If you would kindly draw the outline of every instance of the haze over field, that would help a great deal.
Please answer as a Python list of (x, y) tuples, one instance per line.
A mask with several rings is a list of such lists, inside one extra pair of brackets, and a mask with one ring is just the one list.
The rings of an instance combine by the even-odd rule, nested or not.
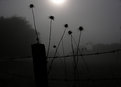
[[(34, 87), (33, 68), (32, 52), (31, 45), (36, 42), (36, 33), (38, 33), (40, 43), (43, 43), (45, 45), (46, 51), (47, 56), (51, 57), (55, 56), (56, 48), (58, 48), (57, 56), (72, 55), (71, 57), (63, 58), (59, 59), (55, 59), (52, 66), (52, 70), (49, 76), (49, 85), (53, 87), (63, 87), (68, 85), (68, 87), (73, 85), (72, 79), (74, 78), (73, 58), (76, 57), (72, 54), (95, 54), (86, 56), (83, 55), (78, 57), (78, 62), (79, 76), (81, 80), (81, 87), (89, 87), (91, 86), (96, 87), (100, 86), (101, 87), (107, 86), (114, 87), (121, 87), (121, 50), (121, 34), (121, 0), (66, 0), (63, 3), (54, 1), (54, 3), (50, 0), (0, 0), (0, 70), (0, 87), (28, 87), (26, 86)], [(64, 34), (62, 41), (60, 44), (59, 49), (57, 46), (63, 34)], [(52, 59), (48, 59), (48, 69)], [(49, 46), (50, 35), (51, 37), (50, 45), (50, 49), (48, 52)], [(66, 83), (67, 82), (63, 79), (68, 78), (69, 82)], [(66, 63), (66, 67), (67, 72), (65, 72), (65, 63)], [(34, 23), (33, 16), (35, 19), (35, 26)], [(57, 81), (58, 78), (62, 80)], [(77, 51), (79, 46), (79, 52)], [(28, 55), (31, 58), (27, 58)], [(66, 62), (64, 63), (64, 58)], [(37, 29), (37, 32), (34, 31)], [(51, 79), (55, 79), (54, 81)], [(67, 73), (67, 77), (66, 76)]]

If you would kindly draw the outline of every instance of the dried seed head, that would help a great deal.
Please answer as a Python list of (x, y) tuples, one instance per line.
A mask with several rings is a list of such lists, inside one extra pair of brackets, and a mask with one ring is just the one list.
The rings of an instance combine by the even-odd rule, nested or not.
[(65, 24), (64, 27), (67, 28), (68, 28), (68, 24)]
[(72, 31), (68, 31), (68, 34), (71, 35), (72, 33)]
[(30, 8), (34, 8), (34, 5), (32, 4), (30, 4)]
[(79, 32), (80, 31), (84, 30), (82, 26), (80, 26), (79, 28)]
[(56, 45), (54, 45), (53, 48), (56, 48)]
[(54, 20), (54, 16), (50, 16), (48, 17), (52, 20)]

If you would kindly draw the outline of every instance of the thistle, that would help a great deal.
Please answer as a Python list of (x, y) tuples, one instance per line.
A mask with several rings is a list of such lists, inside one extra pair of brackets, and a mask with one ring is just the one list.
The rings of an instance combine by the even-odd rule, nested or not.
[(54, 54), (54, 58), (55, 57), (59, 47), (61, 42), (62, 41), (66, 31), (68, 27), (68, 24), (66, 24), (64, 25), (65, 29), (60, 39), (55, 52)]
[(34, 5), (32, 4), (29, 5), (30, 8), (34, 8)]
[(49, 16), (49, 20), (50, 19), (54, 21), (54, 16)]
[(56, 48), (56, 45), (53, 45), (53, 48)]
[(83, 31), (84, 30), (82, 26), (80, 26), (79, 29), (79, 31)]
[(80, 32), (79, 37), (77, 48), (77, 56), (78, 58), (78, 53), (80, 42), (81, 35), (81, 31), (83, 31), (84, 30), (82, 26), (81, 26), (78, 28)]
[(52, 25), (52, 21), (54, 21), (54, 16), (49, 16), (50, 21), (51, 19), (50, 24), (50, 28), (49, 37), (49, 41), (47, 53), (47, 57), (48, 57), (50, 48), (51, 41), (51, 37)]
[(64, 27), (67, 28), (68, 28), (68, 24), (65, 24)]
[(84, 30), (82, 26), (81, 26), (78, 28), (80, 32), (79, 37), (78, 43), (77, 46), (77, 60), (76, 61), (78, 65), (78, 54), (80, 42), (81, 36), (81, 32)]
[(68, 34), (71, 35), (72, 33), (72, 31), (68, 31)]
[(33, 10), (34, 6), (35, 5), (31, 4), (28, 6), (32, 9), (32, 13), (34, 25), (35, 31), (37, 38), (36, 37), (37, 43), (39, 43), (39, 39), (37, 30), (35, 20), (34, 9)]
[[(53, 63), (56, 55), (61, 42), (62, 41), (66, 31), (68, 27), (68, 24), (66, 24), (64, 25), (65, 29), (60, 39), (55, 51), (54, 56), (54, 57), (51, 62), (50, 66), (52, 66)], [(49, 67), (48, 75), (50, 73), (51, 67)], [(55, 17), (51, 16), (49, 18), (54, 20), (54, 18)]]

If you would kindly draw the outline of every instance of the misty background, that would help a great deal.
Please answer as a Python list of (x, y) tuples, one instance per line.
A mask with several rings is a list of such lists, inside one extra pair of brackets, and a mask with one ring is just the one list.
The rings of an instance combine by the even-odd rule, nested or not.
[[(121, 0), (68, 0), (65, 4), (61, 6), (57, 6), (53, 4), (47, 0), (38, 0), (34, 1), (28, 0), (0, 0), (0, 60), (1, 58), (0, 65), (0, 79), (1, 87), (6, 87), (10, 86), (12, 87), (16, 86), (20, 87), (29, 86), (35, 87), (34, 86), (32, 59), (24, 58), (26, 59), (20, 60), (21, 58), (17, 59), (17, 57), (24, 57), (31, 56), (31, 45), (36, 42), (36, 38), (35, 33), (33, 26), (33, 22), (31, 10), (29, 7), (29, 4), (33, 3), (35, 6), (34, 10), (36, 22), (37, 30), (39, 34), (40, 42), (45, 44), (46, 50), (48, 45), (49, 29), (50, 20), (48, 17), (52, 14), (55, 18), (52, 24), (52, 39), (50, 51), (50, 55), (48, 56), (53, 56), (55, 50), (52, 45), (57, 45), (60, 38), (64, 30), (64, 24), (69, 24), (69, 30), (71, 30), (76, 41), (78, 41), (79, 32), (78, 30), (79, 26), (83, 26), (85, 31), (82, 31), (80, 47), (81, 51), (83, 47), (87, 49), (80, 52), (85, 53), (92, 53), (108, 51), (117, 49), (121, 49)], [(119, 78), (121, 77), (121, 52), (113, 52), (115, 53), (103, 54), (101, 55), (85, 56), (79, 57), (79, 63), (80, 77), (83, 79), (92, 79)], [(65, 77), (64, 68), (65, 67), (63, 59), (56, 59), (54, 62), (51, 74), (50, 74), (49, 78), (59, 78), (63, 79)], [(82, 83), (84, 86), (88, 84), (97, 86), (99, 83), (102, 87), (106, 85), (116, 86), (120, 86), (120, 80), (113, 81), (107, 80), (102, 81), (98, 80), (93, 83), (89, 81)], [(64, 46), (66, 55), (72, 54), (71, 47), (70, 37), (67, 31), (64, 38)], [(70, 77), (73, 77), (72, 58), (66, 58), (67, 67), (68, 75), (68, 79), (73, 79)], [(61, 83), (60, 87), (66, 84), (65, 83), (59, 82), (51, 82), (50, 80), (50, 85), (55, 86)], [(62, 55), (62, 48), (61, 45), (58, 52), (58, 56)], [(87, 70), (84, 61), (81, 59), (84, 58), (89, 69), (89, 73)], [(16, 58), (11, 61), (11, 59), (7, 62), (6, 62), (9, 58)], [(72, 85), (69, 82), (68, 85)], [(76, 46), (75, 49), (76, 51)]]

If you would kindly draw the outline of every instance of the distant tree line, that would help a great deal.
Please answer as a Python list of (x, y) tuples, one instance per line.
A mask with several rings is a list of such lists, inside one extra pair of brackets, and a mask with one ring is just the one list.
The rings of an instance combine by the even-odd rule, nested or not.
[(18, 17), (14, 16), (12, 17), (7, 18), (3, 17), (0, 17), (0, 57), (8, 57), (23, 56), (30, 56), (31, 54), (31, 44), (35, 42), (35, 32), (31, 25), (29, 23), (25, 18), (21, 17)]

